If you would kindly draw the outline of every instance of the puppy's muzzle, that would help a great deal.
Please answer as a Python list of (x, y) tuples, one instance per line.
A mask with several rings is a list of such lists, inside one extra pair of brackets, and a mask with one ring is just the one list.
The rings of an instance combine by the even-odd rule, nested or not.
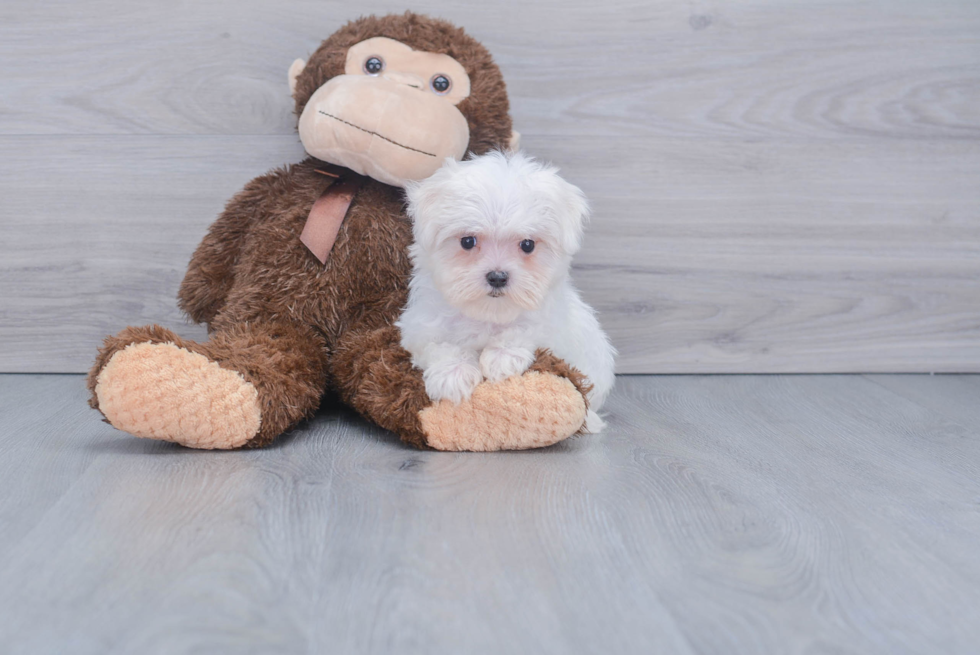
[(487, 273), (486, 278), (490, 286), (495, 290), (499, 290), (505, 287), (507, 284), (509, 276), (507, 272), (496, 270)]

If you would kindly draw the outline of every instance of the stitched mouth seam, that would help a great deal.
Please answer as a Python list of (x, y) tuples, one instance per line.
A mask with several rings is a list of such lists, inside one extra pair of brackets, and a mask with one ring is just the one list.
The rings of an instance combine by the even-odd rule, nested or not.
[(366, 129), (336, 116), (318, 109), (318, 113), (328, 117), (332, 118), (361, 131), (377, 137), (404, 149), (420, 153), (431, 157), (435, 157), (437, 155), (401, 144), (376, 132)]

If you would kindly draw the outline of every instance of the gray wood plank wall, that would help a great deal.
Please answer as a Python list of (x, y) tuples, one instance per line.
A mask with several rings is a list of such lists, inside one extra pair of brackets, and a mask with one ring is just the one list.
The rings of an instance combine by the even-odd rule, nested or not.
[[(972, 0), (744, 2), (720, 0), (633, 2), (423, 2), (411, 8), (459, 22), (493, 51), (508, 81), (516, 125), (529, 152), (556, 162), (592, 199), (596, 217), (574, 275), (621, 350), (619, 372), (980, 371), (980, 4)], [(102, 337), (127, 325), (160, 322), (192, 337), (204, 330), (183, 323), (173, 298), (192, 249), (227, 199), (251, 177), (302, 156), (284, 78), (287, 67), (350, 17), (405, 9), (403, 3), (246, 0), (186, 3), (6, 0), (0, 7), (0, 371), (84, 371)]]

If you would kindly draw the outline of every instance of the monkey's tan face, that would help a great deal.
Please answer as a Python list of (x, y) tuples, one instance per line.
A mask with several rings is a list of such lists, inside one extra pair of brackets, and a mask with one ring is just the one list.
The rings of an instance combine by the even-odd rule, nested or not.
[[(456, 105), (470, 95), (470, 80), (464, 68), (449, 55), (415, 51), (401, 42), (381, 36), (357, 43), (348, 50), (344, 74), (332, 78), (315, 92), (306, 105), (299, 121), (299, 136), (307, 152), (318, 159), (341, 165), (388, 184), (404, 187), (407, 182), (425, 179), (437, 170), (448, 156), (461, 161), (469, 144), (468, 122)], [(295, 78), (305, 66), (300, 59), (290, 68), (290, 86), (295, 87)]]

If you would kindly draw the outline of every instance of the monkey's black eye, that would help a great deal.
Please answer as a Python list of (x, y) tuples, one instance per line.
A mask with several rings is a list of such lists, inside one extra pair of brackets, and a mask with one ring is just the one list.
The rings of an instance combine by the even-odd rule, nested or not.
[(529, 239), (525, 239), (520, 242), (520, 246), (523, 252), (530, 254), (534, 250), (535, 244), (534, 240)]
[(446, 75), (438, 74), (433, 77), (430, 82), (431, 87), (437, 94), (444, 94), (448, 92), (451, 87), (451, 81)]
[(384, 63), (382, 59), (376, 56), (372, 56), (365, 61), (364, 66), (364, 71), (370, 75), (376, 75), (384, 69)]
[(461, 247), (465, 250), (469, 250), (476, 246), (476, 238), (472, 236), (465, 236), (460, 240)]

